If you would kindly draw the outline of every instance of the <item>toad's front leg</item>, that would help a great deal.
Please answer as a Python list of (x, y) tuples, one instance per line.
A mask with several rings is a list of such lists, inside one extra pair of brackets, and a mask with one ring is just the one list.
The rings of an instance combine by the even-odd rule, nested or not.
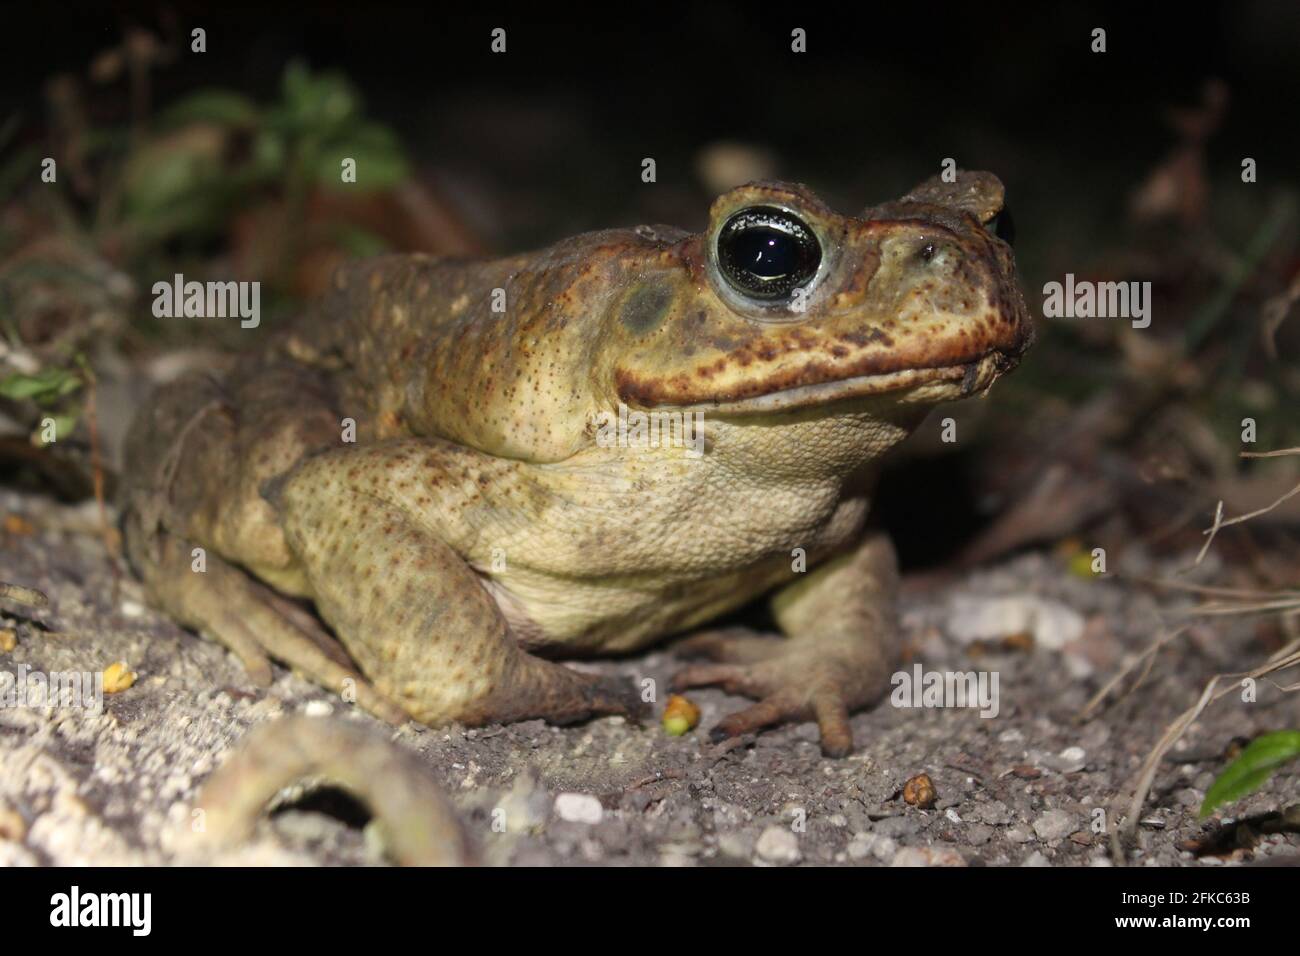
[(455, 721), (472, 725), (539, 718), (562, 724), (601, 714), (639, 715), (643, 707), (631, 680), (588, 675), (530, 655), (518, 647), (505, 618), (472, 569), (420, 519), (383, 495), (385, 477), (391, 473), (388, 447), (332, 451), (304, 461), (271, 496), (278, 509), (288, 543), (304, 567), (318, 611), (378, 690), (420, 722), (435, 725)]
[(758, 699), (757, 704), (723, 719), (713, 731), (716, 738), (735, 736), (783, 721), (815, 719), (819, 727), (822, 749), (827, 756), (844, 757), (854, 748), (849, 713), (876, 700), (885, 688), (898, 646), (895, 601), (898, 579), (896, 559), (891, 543), (882, 533), (871, 533), (851, 552), (819, 566), (773, 595), (772, 608), (776, 621), (789, 640), (772, 640), (731, 631), (700, 635), (678, 646), (683, 653), (711, 658), (713, 663), (688, 666), (677, 674), (674, 683), (678, 688), (713, 685)]

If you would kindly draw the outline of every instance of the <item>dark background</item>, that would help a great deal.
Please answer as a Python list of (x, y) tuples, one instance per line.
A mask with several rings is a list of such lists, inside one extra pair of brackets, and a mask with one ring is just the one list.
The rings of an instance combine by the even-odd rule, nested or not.
[[(627, 3), (598, 6), (467, 4), (322, 3), (304, 7), (184, 2), (12, 5), (4, 9), (5, 56), (0, 59), (0, 119), (19, 116), (19, 145), (43, 142), (47, 82), (62, 72), (85, 79), (90, 61), (140, 26), (180, 53), (151, 76), (151, 98), (160, 107), (207, 86), (238, 90), (262, 102), (274, 99), (290, 60), (343, 73), (364, 95), (366, 114), (396, 131), (422, 184), (449, 205), (486, 253), (536, 247), (583, 230), (655, 221), (699, 229), (715, 192), (698, 172), (698, 158), (709, 145), (732, 140), (770, 153), (777, 176), (807, 183), (834, 207), (847, 212), (899, 195), (953, 156), (961, 167), (992, 170), (1005, 181), (1016, 224), (1017, 257), (1031, 309), (1040, 309), (1042, 284), (1071, 272), (1082, 277), (1155, 282), (1155, 325), (1125, 347), (1117, 326), (1040, 322), (1040, 343), (1021, 369), (967, 415), (981, 414), (987, 442), (918, 456), (883, 487), (881, 512), (911, 563), (938, 563), (1021, 492), (1002, 480), (1017, 453), (1067, 433), (1076, 409), (1109, 392), (1123, 414), (1187, 406), (1231, 446), (1243, 412), (1235, 400), (1253, 376), (1267, 382), (1272, 410), (1261, 416), (1269, 447), (1286, 447), (1300, 389), (1294, 363), (1298, 321), (1282, 327), (1281, 353), (1292, 372), (1260, 351), (1256, 331), (1261, 307), (1300, 271), (1294, 208), (1300, 185), (1300, 3), (1290, 0), (1196, 4), (955, 4), (855, 5)], [(1175, 112), (1201, 110), (1211, 81), (1227, 94), (1222, 119), (1193, 153), (1208, 199), (1192, 221), (1144, 221), (1132, 213), (1133, 198), (1188, 140)], [(1147, 448), (1120, 427), (1090, 438), (1126, 457), (1124, 488), (1148, 481)], [(1233, 269), (1269, 217), (1283, 222), (1282, 234), (1240, 284)], [(122, 124), (129, 110), (119, 87), (86, 99), (93, 124)], [(1184, 329), (1207, 313), (1215, 323), (1182, 379)], [(1134, 358), (1133, 343), (1163, 343), (1153, 366), (1170, 379), (1140, 393), (1151, 372)], [(1162, 513), (1141, 497), (1137, 527), (1181, 520), (1182, 498)], [(1199, 502), (1204, 468), (1175, 461), (1171, 472)], [(1105, 469), (1098, 495), (1132, 501)], [(1242, 184), (1239, 165), (1246, 155), (1258, 161), (1259, 183)], [(790, 30), (807, 29), (808, 53), (790, 52)], [(490, 53), (490, 31), (506, 28), (508, 53)], [(189, 32), (207, 30), (207, 53), (189, 53)], [(1107, 53), (1090, 52), (1094, 27), (1107, 29)], [(642, 158), (656, 159), (658, 182), (641, 182)], [(1029, 481), (1043, 464), (1027, 460), (1019, 468)]]
[[(1221, 77), (1231, 90), (1231, 109), (1208, 154), (1214, 168), (1234, 177), (1242, 154), (1257, 158), (1262, 177), (1296, 176), (1300, 136), (1300, 3), (1278, 1), (1195, 4), (859, 4), (855, 5), (610, 3), (590, 7), (550, 4), (480, 6), (359, 2), (286, 6), (181, 2), (12, 5), (5, 14), (4, 112), (39, 113), (41, 80), (58, 71), (81, 71), (96, 52), (118, 41), (125, 26), (140, 25), (185, 38), (194, 25), (208, 30), (208, 53), (183, 55), (154, 80), (157, 101), (214, 83), (269, 97), (288, 59), (302, 55), (315, 68), (339, 68), (362, 89), (369, 113), (392, 124), (419, 160), (491, 197), (480, 217), (502, 245), (545, 242), (578, 229), (655, 219), (693, 228), (703, 222), (707, 199), (691, 169), (698, 148), (720, 138), (760, 144), (776, 151), (781, 175), (808, 183), (848, 209), (893, 196), (936, 169), (941, 157), (954, 156), (962, 167), (993, 169), (1007, 182), (1023, 235), (1045, 234), (1053, 219), (1069, 218), (1071, 233), (1086, 238), (1116, 227), (1128, 191), (1172, 143), (1162, 115), (1169, 106), (1195, 104), (1205, 79)], [(658, 188), (640, 183), (638, 162), (647, 155), (658, 161)], [(508, 54), (489, 53), (489, 31), (498, 25), (507, 29)], [(1090, 30), (1107, 28), (1108, 53), (1090, 53)], [(790, 29), (808, 30), (808, 53), (790, 52)], [(1028, 272), (1042, 264), (1030, 246)]]

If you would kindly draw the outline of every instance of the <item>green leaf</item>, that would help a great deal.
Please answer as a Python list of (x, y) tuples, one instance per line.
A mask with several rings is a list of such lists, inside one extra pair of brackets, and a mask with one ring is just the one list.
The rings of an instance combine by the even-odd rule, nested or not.
[(1300, 731), (1280, 731), (1260, 736), (1252, 741), (1242, 752), (1220, 775), (1208, 790), (1199, 813), (1200, 818), (1208, 817), (1219, 805), (1237, 800), (1257, 790), (1277, 768), (1300, 756)]
[(334, 241), (340, 245), (351, 257), (365, 257), (378, 255), (390, 251), (389, 243), (381, 237), (359, 227), (353, 227), (345, 225), (333, 231)]
[[(56, 441), (66, 440), (74, 432), (78, 419), (77, 414), (52, 415), (54, 426), (53, 434)], [(38, 447), (47, 447), (49, 443), (43, 440), (45, 428), (37, 428), (33, 435), (34, 440)]]
[(283, 134), (274, 129), (267, 128), (259, 131), (253, 139), (250, 160), (250, 166), (259, 176), (269, 180), (282, 174), (287, 163), (288, 149)]
[(251, 126), (258, 122), (260, 115), (259, 109), (252, 100), (234, 92), (217, 89), (205, 89), (194, 93), (165, 110), (157, 120), (162, 127), (173, 127), (198, 122), (204, 122), (227, 126)]
[(32, 170), (39, 169), (41, 156), (35, 146), (27, 145), (10, 151), (6, 161), (0, 164), (0, 201), (7, 200), (12, 192), (25, 181), (33, 179)]
[[(397, 136), (387, 127), (380, 124), (367, 122), (356, 126), (343, 135), (333, 139), (316, 154), (314, 165), (316, 181), (325, 186), (367, 192), (389, 188), (401, 183), (409, 176), (409, 166)], [(356, 161), (356, 183), (345, 183), (341, 181), (342, 161), (345, 157)]]
[(195, 127), (150, 141), (134, 152), (127, 162), (122, 174), (123, 203), (128, 216), (150, 216), (166, 210), (186, 197), (203, 193), (221, 180), (224, 137), (214, 130)]
[(74, 372), (64, 369), (50, 368), (31, 375), (19, 373), (12, 374), (0, 381), (0, 395), (17, 400), (32, 399), (38, 402), (47, 402), (77, 390), (82, 384), (81, 380)]
[(129, 158), (121, 176), (121, 218), (123, 227), (138, 241), (158, 241), (173, 236), (195, 237), (214, 233), (227, 222), (230, 211), (250, 185), (256, 185), (257, 171), (246, 167), (227, 168), (222, 161), (228, 133), (210, 125), (193, 125), (160, 137), (145, 144)]
[(278, 120), (299, 131), (330, 132), (345, 126), (359, 115), (361, 105), (359, 96), (352, 85), (341, 74), (330, 72), (313, 74), (302, 62), (294, 62), (287, 67), (284, 75), (282, 92), (284, 111), (276, 114)]

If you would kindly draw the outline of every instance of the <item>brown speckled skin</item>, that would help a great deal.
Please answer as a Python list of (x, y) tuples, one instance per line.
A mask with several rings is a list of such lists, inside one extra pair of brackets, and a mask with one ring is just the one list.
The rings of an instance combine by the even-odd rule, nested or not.
[[(847, 714), (879, 693), (892, 662), (893, 557), (887, 541), (862, 531), (877, 461), (938, 402), (981, 391), (1016, 362), (1032, 336), (1010, 249), (985, 228), (1002, 207), (1002, 186), (988, 173), (962, 173), (953, 185), (931, 180), (904, 198), (851, 218), (835, 214), (802, 187), (769, 183), (744, 186), (718, 198), (702, 236), (659, 227), (581, 235), (534, 254), (471, 264), (400, 255), (357, 262), (338, 272), (334, 290), (296, 334), (272, 344), (223, 382), (193, 377), (165, 388), (134, 425), (128, 445), (127, 545), (152, 595), (175, 616), (230, 645), (264, 679), (268, 654), (394, 718), (393, 706), (422, 721), (482, 723), (540, 716), (559, 721), (637, 709), (634, 688), (580, 674), (545, 657), (626, 651), (692, 629), (768, 591), (785, 641), (722, 632), (696, 636), (687, 647), (713, 660), (680, 673), (678, 685), (720, 684), (760, 702), (720, 724), (721, 733), (741, 733), (784, 719), (816, 718), (828, 754), (852, 748)], [(732, 213), (755, 204), (789, 208), (814, 229), (824, 252), (801, 313), (738, 296), (716, 270), (715, 232)], [(600, 447), (592, 422), (623, 401), (634, 410), (703, 410), (707, 453), (694, 459), (681, 448)], [(339, 645), (282, 593), (311, 598)], [(207, 571), (190, 570), (194, 547), (206, 548)], [(345, 418), (356, 421), (356, 443), (341, 440)], [(807, 555), (807, 573), (792, 570), (796, 548)]]

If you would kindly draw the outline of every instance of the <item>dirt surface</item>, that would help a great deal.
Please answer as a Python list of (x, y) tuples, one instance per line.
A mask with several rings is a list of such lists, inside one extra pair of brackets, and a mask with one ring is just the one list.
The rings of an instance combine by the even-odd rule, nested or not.
[[(201, 784), (251, 728), (285, 713), (344, 714), (413, 752), (449, 795), (481, 860), (491, 864), (534, 865), (594, 864), (1109, 865), (1110, 855), (1099, 812), (1127, 789), (1140, 762), (1168, 723), (1193, 702), (1209, 676), (1260, 661), (1268, 654), (1249, 620), (1231, 617), (1195, 627), (1161, 651), (1144, 685), (1080, 724), (1075, 715), (1130, 654), (1142, 651), (1189, 600), (1107, 577), (1083, 578), (1055, 557), (1033, 553), (943, 582), (910, 581), (903, 602), (908, 655), (929, 670), (978, 670), (999, 675), (998, 714), (987, 718), (970, 708), (901, 708), (886, 702), (852, 720), (858, 750), (845, 761), (822, 758), (813, 724), (791, 725), (726, 747), (709, 744), (706, 729), (743, 701), (713, 690), (691, 694), (703, 710), (702, 726), (684, 737), (670, 738), (656, 723), (638, 728), (617, 717), (561, 729), (533, 722), (475, 729), (389, 728), (282, 669), (266, 692), (249, 684), (233, 656), (145, 607), (139, 586), (127, 576), (116, 588), (91, 505), (74, 509), (4, 491), (0, 506), (10, 516), (0, 547), (0, 579), (38, 588), (51, 598), (47, 611), (5, 604), (16, 645), (0, 655), (0, 670), (97, 671), (122, 660), (138, 675), (133, 687), (104, 697), (103, 712), (29, 707), (0, 708), (0, 864), (154, 864), (181, 862), (380, 864), (386, 857), (362, 811), (331, 790), (291, 794), (244, 845), (212, 856), (190, 840), (191, 805)], [(1297, 699), (1261, 681), (1256, 704), (1226, 697), (1197, 722), (1160, 768), (1129, 861), (1136, 864), (1220, 865), (1300, 857), (1300, 834), (1275, 829), (1267, 816), (1294, 801), (1297, 774), (1281, 772), (1257, 794), (1228, 808), (1235, 819), (1252, 818), (1247, 830), (1217, 817), (1200, 824), (1195, 813), (1232, 740), (1298, 724)], [(657, 681), (661, 703), (677, 660), (669, 647), (644, 656), (589, 666)], [(907, 780), (927, 772), (938, 795), (932, 808), (911, 807), (901, 796)], [(1124, 560), (1130, 574), (1170, 575), (1176, 567), (1145, 566), (1131, 553)], [(1186, 579), (1211, 580), (1217, 570), (1212, 557)], [(1214, 838), (1213, 854), (1187, 848)]]

